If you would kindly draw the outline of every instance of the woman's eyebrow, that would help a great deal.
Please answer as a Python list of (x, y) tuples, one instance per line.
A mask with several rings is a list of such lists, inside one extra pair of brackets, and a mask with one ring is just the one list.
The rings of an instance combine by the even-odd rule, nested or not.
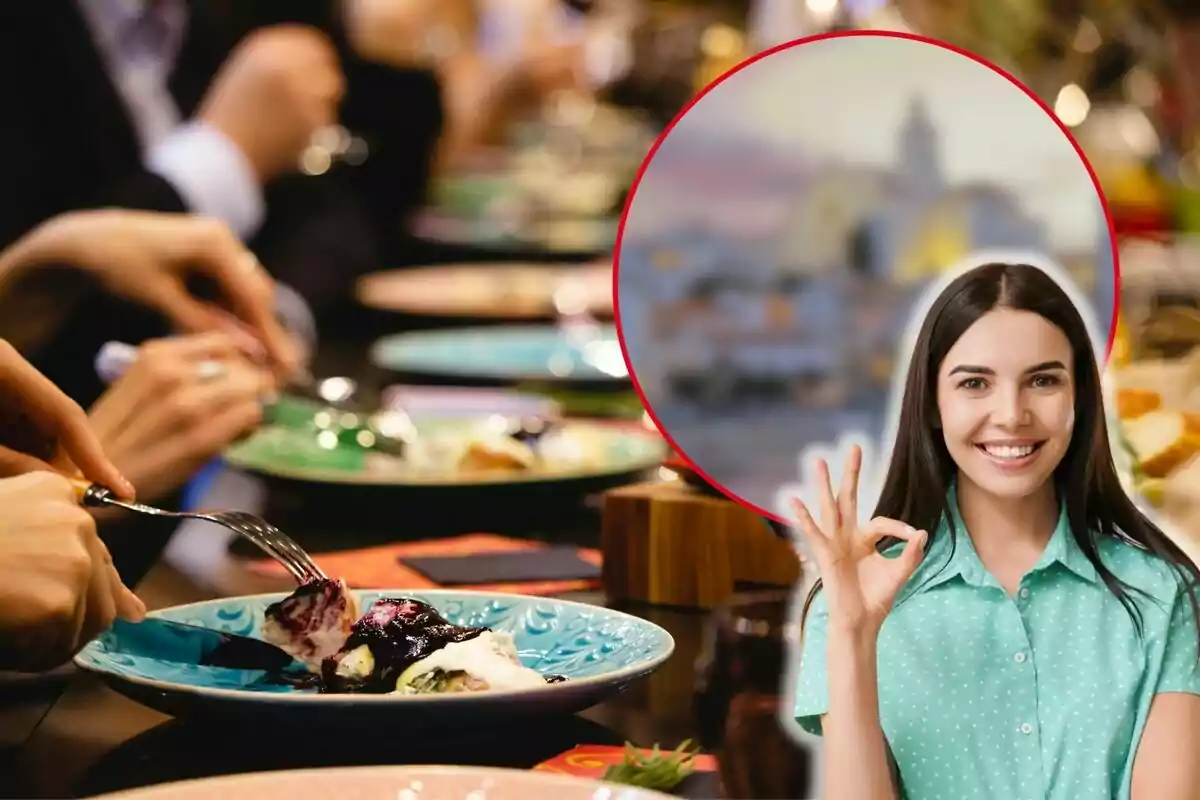
[(1045, 371), (1056, 370), (1067, 370), (1063, 362), (1056, 360), (1052, 360), (1039, 363), (1025, 370), (1023, 374), (1028, 374)]
[[(974, 365), (959, 365), (950, 370), (949, 375), (962, 374), (985, 375), (996, 375), (995, 371), (989, 367)], [(1040, 372), (1054, 370), (1065, 370), (1066, 367), (1063, 362), (1056, 360), (1051, 360), (1037, 364), (1024, 370), (1022, 374), (1031, 374), (1036, 372)]]

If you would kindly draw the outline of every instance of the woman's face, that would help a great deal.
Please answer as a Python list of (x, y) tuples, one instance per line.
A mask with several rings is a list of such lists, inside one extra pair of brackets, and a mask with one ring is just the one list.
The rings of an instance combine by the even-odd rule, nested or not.
[(1009, 499), (1030, 496), (1046, 484), (1070, 445), (1073, 430), (1075, 396), (1072, 349), (1063, 331), (1036, 313), (999, 308), (987, 313), (972, 325), (950, 349), (938, 372), (937, 397), (941, 430), (949, 453), (965, 478), (989, 494)]

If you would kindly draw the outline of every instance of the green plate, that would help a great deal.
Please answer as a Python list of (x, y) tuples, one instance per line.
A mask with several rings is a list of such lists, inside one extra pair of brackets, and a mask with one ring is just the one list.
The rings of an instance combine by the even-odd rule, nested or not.
[[(225, 458), (230, 466), (254, 473), (299, 481), (332, 484), (409, 487), (476, 487), (598, 479), (636, 473), (656, 467), (666, 455), (667, 446), (657, 432), (634, 426), (614, 425), (601, 422), (568, 420), (555, 432), (552, 447), (559, 454), (545, 463), (523, 471), (456, 471), (399, 462), (357, 446), (345, 436), (331, 447), (322, 446), (315, 426), (268, 424), (226, 451)], [(443, 420), (427, 419), (414, 422), (423, 442), (449, 442), (465, 440), (488, 423), (484, 420)]]
[(489, 206), (500, 198), (508, 197), (514, 195), (511, 176), (503, 173), (488, 175), (460, 175), (444, 177), (435, 182), (434, 194), (437, 205), (450, 213), (464, 217), (475, 217), (483, 215), (488, 212)]
[(619, 226), (619, 216), (564, 218), (535, 221), (512, 228), (500, 221), (477, 217), (456, 215), (439, 208), (428, 208), (416, 214), (412, 222), (411, 232), (419, 238), (437, 242), (505, 251), (521, 252), (533, 248), (537, 251), (561, 255), (610, 253), (613, 248)]
[(535, 385), (523, 386), (516, 387), (555, 401), (567, 416), (631, 419), (640, 419), (647, 413), (638, 394), (634, 390), (618, 391), (592, 392), (540, 387)]

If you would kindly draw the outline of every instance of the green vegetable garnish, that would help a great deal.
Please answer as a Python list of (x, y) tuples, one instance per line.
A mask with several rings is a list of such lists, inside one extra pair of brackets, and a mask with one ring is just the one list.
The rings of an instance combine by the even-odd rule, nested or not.
[(626, 743), (625, 757), (621, 764), (609, 767), (602, 778), (608, 782), (624, 784), (652, 790), (666, 791), (678, 786), (693, 770), (693, 762), (698, 750), (691, 750), (692, 740), (685, 740), (674, 751), (663, 753), (656, 743), (649, 755), (644, 755), (630, 743)]

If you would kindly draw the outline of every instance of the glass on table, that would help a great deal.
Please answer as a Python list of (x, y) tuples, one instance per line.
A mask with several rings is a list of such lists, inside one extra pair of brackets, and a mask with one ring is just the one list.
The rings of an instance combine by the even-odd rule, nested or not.
[(705, 646), (698, 663), (694, 707), (702, 746), (717, 755), (724, 797), (753, 799), (758, 798), (808, 797), (812, 789), (810, 752), (790, 736), (781, 720), (786, 700), (787, 659), (789, 643), (798, 639), (798, 627), (792, 619), (792, 591), (786, 588), (738, 595), (714, 612), (708, 628)]

